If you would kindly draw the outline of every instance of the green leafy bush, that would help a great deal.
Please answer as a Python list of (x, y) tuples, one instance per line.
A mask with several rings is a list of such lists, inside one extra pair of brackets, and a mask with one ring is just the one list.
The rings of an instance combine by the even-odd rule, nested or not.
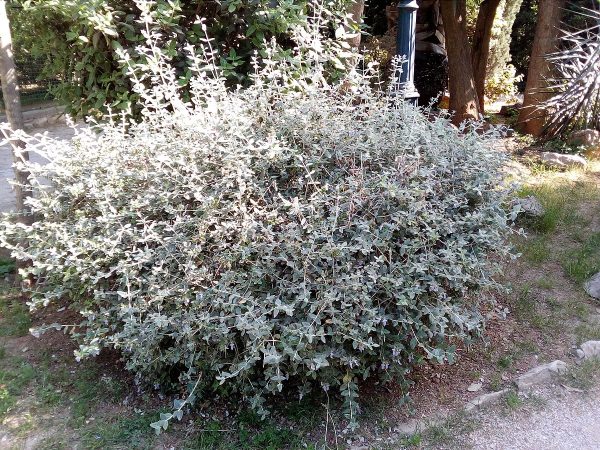
[(503, 99), (508, 102), (513, 102), (517, 100), (517, 84), (522, 81), (522, 76), (516, 74), (516, 69), (511, 64), (506, 64), (503, 68), (499, 69), (488, 77), (485, 82), (485, 97), (492, 101)]
[(255, 55), (263, 57), (272, 40), (277, 42), (277, 58), (286, 58), (297, 44), (292, 38), (292, 30), (299, 26), (306, 27), (318, 18), (328, 15), (333, 19), (319, 31), (326, 34), (334, 32), (337, 21), (344, 21), (348, 0), (335, 0), (323, 2), (311, 0), (292, 1), (288, 0), (224, 0), (217, 2), (201, 2), (197, 0), (156, 0), (152, 1), (94, 0), (16, 0), (25, 10), (12, 14), (17, 46), (44, 60), (44, 76), (52, 79), (59, 78), (60, 83), (53, 91), (53, 95), (67, 107), (70, 114), (81, 116), (106, 113), (105, 105), (124, 111), (139, 100), (132, 92), (132, 85), (119, 61), (118, 49), (125, 49), (133, 59), (143, 62), (143, 55), (138, 55), (136, 49), (143, 41), (140, 32), (147, 25), (141, 21), (139, 4), (148, 5), (153, 19), (149, 24), (152, 29), (161, 33), (161, 46), (167, 49), (177, 73), (177, 82), (185, 87), (192, 76), (184, 50), (187, 44), (197, 45), (205, 35), (197, 18), (204, 17), (211, 37), (215, 40), (219, 66), (230, 83), (246, 82), (253, 71), (252, 60)]
[[(33, 308), (46, 307), (66, 297), (84, 318), (82, 324), (50, 324), (55, 327), (74, 325), (73, 336), (80, 342), (77, 358), (96, 355), (104, 348), (120, 349), (128, 369), (166, 388), (191, 386), (191, 397), (175, 401), (174, 414), (164, 414), (153, 426), (160, 429), (181, 414), (192, 397), (221, 386), (242, 395), (257, 412), (265, 413), (265, 397), (296, 386), (302, 396), (313, 387), (336, 390), (344, 396), (349, 420), (356, 421), (358, 381), (373, 375), (404, 381), (411, 368), (422, 360), (453, 361), (455, 342), (472, 338), (483, 330), (485, 312), (493, 300), (480, 291), (498, 287), (493, 279), (499, 255), (507, 255), (508, 216), (502, 206), (507, 194), (499, 170), (504, 158), (475, 130), (455, 130), (445, 117), (430, 117), (371, 88), (371, 79), (354, 72), (339, 84), (329, 85), (324, 78), (322, 42), (302, 27), (294, 38), (303, 43), (297, 61), (267, 60), (249, 88), (229, 91), (209, 51), (191, 64), (196, 75), (190, 79), (191, 103), (181, 100), (176, 71), (158, 48), (139, 49), (151, 63), (143, 69), (124, 56), (143, 109), (140, 122), (110, 117), (95, 131), (80, 131), (71, 144), (21, 136), (49, 162), (45, 165), (27, 163), (37, 194), (29, 201), (37, 219), (31, 227), (13, 223), (8, 215), (0, 225), (0, 243), (11, 248), (15, 257), (33, 262), (24, 272), (39, 280), (31, 302)], [(150, 30), (145, 39), (159, 39)]]

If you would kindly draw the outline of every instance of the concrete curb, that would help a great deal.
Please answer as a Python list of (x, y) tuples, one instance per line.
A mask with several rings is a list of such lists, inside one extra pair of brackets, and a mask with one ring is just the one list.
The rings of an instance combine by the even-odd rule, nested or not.
[[(61, 123), (65, 123), (66, 116), (64, 111), (64, 107), (60, 106), (51, 106), (42, 108), (25, 111), (23, 113), (24, 126), (25, 130), (28, 130), (36, 128), (43, 128)], [(1, 114), (0, 117), (0, 122), (7, 122), (7, 118), (5, 114)]]

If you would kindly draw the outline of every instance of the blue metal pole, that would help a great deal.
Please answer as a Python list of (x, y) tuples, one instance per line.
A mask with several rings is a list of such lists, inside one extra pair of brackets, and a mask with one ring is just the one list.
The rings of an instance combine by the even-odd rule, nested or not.
[(398, 10), (396, 52), (397, 57), (406, 57), (406, 62), (399, 67), (395, 75), (397, 79), (398, 86), (400, 93), (406, 101), (416, 106), (419, 98), (419, 94), (414, 84), (414, 74), (416, 30), (416, 13), (418, 9), (418, 5), (416, 0), (400, 0), (397, 6)]

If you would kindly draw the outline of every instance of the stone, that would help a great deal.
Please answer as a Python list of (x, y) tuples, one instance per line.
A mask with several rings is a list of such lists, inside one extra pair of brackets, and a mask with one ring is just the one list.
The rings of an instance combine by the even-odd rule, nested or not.
[(562, 386), (567, 392), (584, 393), (584, 392), (582, 389), (576, 388), (563, 384), (561, 384), (561, 388)]
[(544, 215), (545, 211), (543, 207), (539, 201), (535, 196), (531, 195), (526, 197), (517, 199), (516, 204), (520, 206), (520, 214), (532, 217), (540, 217)]
[(34, 128), (42, 128), (48, 125), (48, 117), (40, 117), (33, 119), (31, 122), (31, 126)]
[(503, 105), (498, 113), (503, 116), (508, 116), (516, 114), (522, 106), (522, 104), (520, 103), (514, 103), (516, 104), (508, 105)]
[(393, 431), (402, 435), (412, 435), (418, 432), (421, 432), (425, 430), (430, 427), (441, 425), (447, 418), (445, 414), (436, 414), (435, 416), (420, 420), (415, 418), (409, 419), (405, 422), (403, 422), (394, 427)]
[(560, 168), (584, 168), (588, 165), (586, 159), (581, 156), (577, 155), (563, 154), (551, 152), (542, 152), (540, 156), (543, 163), (551, 167)]
[(468, 402), (465, 406), (465, 411), (470, 411), (476, 408), (479, 408), (483, 406), (497, 401), (505, 396), (509, 391), (509, 389), (503, 389), (503, 390), (486, 394), (481, 395)]
[(479, 391), (482, 387), (482, 383), (472, 383), (467, 389), (467, 391), (471, 392), (475, 392)]
[(541, 365), (534, 368), (519, 377), (514, 381), (520, 391), (528, 390), (536, 385), (550, 381), (556, 374), (564, 373), (567, 369), (567, 365), (565, 362), (558, 360), (553, 361), (553, 362)]
[(570, 136), (568, 140), (569, 144), (578, 146), (582, 146), (590, 150), (596, 150), (600, 149), (600, 131), (593, 129), (586, 129), (582, 130), (574, 131)]
[(398, 424), (394, 429), (395, 432), (407, 435), (412, 435), (419, 431), (423, 428), (423, 423), (416, 419), (409, 419), (408, 421)]
[(600, 272), (598, 272), (589, 280), (584, 284), (584, 288), (587, 293), (592, 297), (596, 299), (600, 299)]
[(588, 341), (583, 343), (577, 351), (577, 354), (581, 359), (600, 358), (600, 341)]

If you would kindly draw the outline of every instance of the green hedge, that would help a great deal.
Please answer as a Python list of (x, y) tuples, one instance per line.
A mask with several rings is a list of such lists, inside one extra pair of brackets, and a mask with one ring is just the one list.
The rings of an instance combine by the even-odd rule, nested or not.
[[(132, 92), (132, 86), (114, 50), (123, 47), (134, 59), (139, 58), (136, 47), (145, 44), (139, 33), (146, 25), (140, 22), (140, 9), (134, 0), (19, 0), (13, 3), (13, 23), (17, 44), (46, 62), (43, 76), (63, 81), (52, 91), (55, 97), (69, 107), (69, 113), (80, 116), (95, 115), (106, 112), (105, 105), (117, 110), (124, 110), (139, 100)], [(218, 54), (219, 65), (230, 84), (246, 83), (253, 70), (252, 60), (255, 56), (264, 57), (267, 43), (274, 39), (278, 45), (278, 57), (285, 58), (296, 44), (291, 37), (293, 27), (307, 27), (314, 17), (327, 12), (339, 15), (344, 12), (349, 0), (338, 0), (322, 3), (309, 0), (225, 0), (218, 2), (194, 0), (157, 0), (151, 3), (153, 21), (150, 27), (164, 36), (162, 46), (168, 49), (181, 85), (187, 85), (191, 75), (185, 53), (186, 44), (197, 45), (206, 37), (205, 33), (197, 19), (204, 18), (208, 33)], [(321, 30), (325, 33), (333, 33), (332, 23)]]

